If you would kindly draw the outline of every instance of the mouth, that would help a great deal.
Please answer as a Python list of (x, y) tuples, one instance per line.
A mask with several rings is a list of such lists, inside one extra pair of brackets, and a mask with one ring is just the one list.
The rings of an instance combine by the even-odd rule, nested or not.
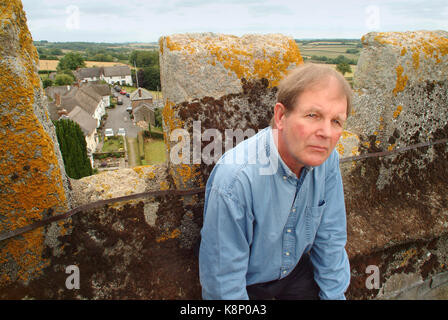
[(308, 146), (312, 149), (319, 152), (325, 152), (329, 149), (328, 148), (320, 146), (316, 146), (312, 145), (310, 146)]

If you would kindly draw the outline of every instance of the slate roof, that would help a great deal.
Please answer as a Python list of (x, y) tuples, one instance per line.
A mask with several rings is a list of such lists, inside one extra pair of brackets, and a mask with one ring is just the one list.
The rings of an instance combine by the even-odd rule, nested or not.
[[(151, 99), (152, 101), (153, 97), (152, 94), (147, 90), (143, 88), (138, 88), (138, 89), (131, 93), (130, 96), (131, 101), (144, 100)], [(139, 89), (141, 92), (141, 98), (139, 95)]]
[(61, 107), (65, 109), (70, 113), (76, 106), (79, 106), (86, 111), (89, 115), (93, 116), (98, 105), (102, 99), (102, 96), (97, 93), (93, 88), (94, 84), (84, 84), (79, 87), (74, 86), (68, 93), (61, 97)]
[(62, 86), (50, 86), (46, 88), (45, 89), (46, 96), (52, 99), (53, 100), (55, 100), (55, 94), (59, 94), (61, 96), (65, 95), (70, 89), (72, 87), (69, 85), (64, 85)]
[(85, 111), (80, 107), (76, 106), (72, 111), (68, 113), (68, 118), (69, 118), (79, 124), (79, 125), (83, 132), (85, 136), (88, 136), (92, 134), (96, 128), (98, 122)]
[(112, 66), (110, 67), (104, 67), (103, 70), (103, 75), (106, 77), (120, 76), (124, 76), (131, 75), (131, 71), (129, 67), (130, 66)]
[(86, 78), (95, 78), (93, 77), (99, 78), (102, 72), (101, 68), (96, 67), (93, 67), (89, 68), (79, 68), (78, 70), (74, 71), (75, 76), (77, 80), (82, 80)]

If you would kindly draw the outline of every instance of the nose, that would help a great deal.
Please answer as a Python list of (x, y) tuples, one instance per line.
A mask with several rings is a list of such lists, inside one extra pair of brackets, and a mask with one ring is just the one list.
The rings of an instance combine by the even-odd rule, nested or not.
[(318, 129), (316, 133), (317, 133), (317, 135), (323, 138), (327, 138), (331, 137), (332, 131), (331, 121), (321, 121)]

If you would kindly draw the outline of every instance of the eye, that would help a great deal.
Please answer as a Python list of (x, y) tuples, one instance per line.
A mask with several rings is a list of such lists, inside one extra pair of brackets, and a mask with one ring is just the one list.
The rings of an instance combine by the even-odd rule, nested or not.
[(333, 120), (333, 124), (334, 123), (337, 125), (342, 126), (342, 122), (338, 120)]
[(313, 113), (309, 113), (311, 114), (307, 114), (307, 117), (313, 118), (317, 117), (317, 114)]

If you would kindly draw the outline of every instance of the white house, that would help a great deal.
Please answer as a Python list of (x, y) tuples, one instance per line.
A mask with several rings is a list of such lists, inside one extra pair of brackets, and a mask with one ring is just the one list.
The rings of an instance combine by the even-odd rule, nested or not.
[(78, 106), (88, 113), (93, 118), (96, 120), (96, 127), (99, 127), (101, 122), (102, 117), (106, 114), (106, 107), (110, 105), (110, 96), (111, 92), (109, 86), (106, 84), (102, 84), (82, 83), (78, 86), (73, 86), (66, 94), (61, 96), (55, 93), (55, 100), (54, 104), (57, 111), (64, 110), (69, 113), (76, 107)]
[(129, 66), (123, 65), (115, 65), (117, 66), (104, 67), (80, 68), (74, 71), (75, 76), (78, 82), (89, 82), (103, 80), (110, 84), (120, 83), (122, 85), (127, 85), (132, 86), (133, 84), (131, 73)]
[(101, 79), (106, 81), (107, 83), (112, 84), (116, 83), (117, 82), (121, 84), (122, 85), (127, 85), (131, 86), (133, 85), (130, 68), (127, 66), (113, 66), (111, 67), (104, 67), (103, 69), (103, 73)]

